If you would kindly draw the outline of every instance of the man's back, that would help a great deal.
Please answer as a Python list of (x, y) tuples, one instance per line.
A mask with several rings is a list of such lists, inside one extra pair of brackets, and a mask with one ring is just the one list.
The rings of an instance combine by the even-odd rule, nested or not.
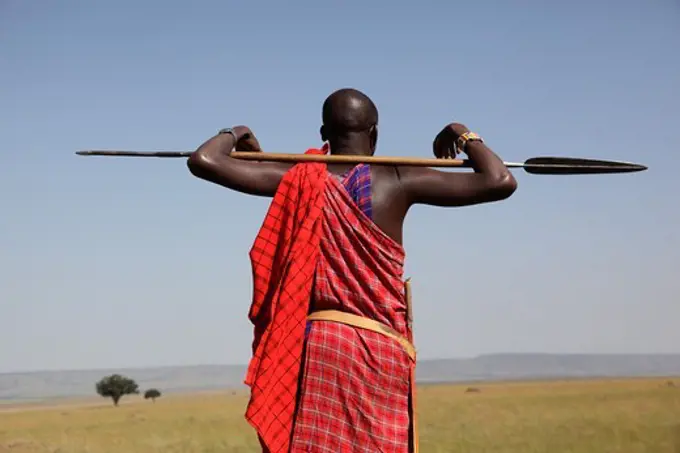
[[(402, 244), (402, 235), (404, 219), (408, 208), (407, 199), (400, 184), (398, 168), (389, 166), (370, 166), (371, 190), (372, 219), (381, 230), (398, 243)], [(335, 176), (341, 176), (351, 169), (352, 165), (328, 165), (328, 171)]]

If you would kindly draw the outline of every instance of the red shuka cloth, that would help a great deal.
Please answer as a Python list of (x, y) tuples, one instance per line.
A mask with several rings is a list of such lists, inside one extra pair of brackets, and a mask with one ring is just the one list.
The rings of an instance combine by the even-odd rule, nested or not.
[[(273, 453), (285, 453), (290, 444), (306, 320), (321, 235), (321, 221), (327, 177), (325, 163), (306, 163), (294, 167), (285, 174), (272, 201), (262, 226), (250, 251), (254, 288), (249, 318), (254, 325), (253, 355), (248, 368), (245, 383), (251, 387), (251, 396), (245, 417), (256, 430), (265, 449)], [(307, 154), (325, 154), (327, 147), (322, 149), (308, 149)]]
[[(305, 352), (304, 333), (311, 298), (315, 309), (338, 309), (375, 319), (391, 326), (407, 337), (411, 337), (406, 321), (407, 313), (402, 277), (404, 249), (380, 230), (353, 201), (341, 183), (329, 176), (325, 164), (304, 163), (293, 167), (283, 178), (250, 253), (255, 287), (250, 317), (255, 327), (253, 355), (245, 382), (251, 387), (251, 399), (245, 416), (257, 432), (264, 452), (285, 453), (292, 447), (292, 451), (328, 451), (348, 452), (369, 451), (406, 452), (409, 448), (409, 407), (410, 373), (415, 365), (398, 343), (380, 334), (335, 323), (313, 322)], [(324, 154), (328, 149), (309, 149), (307, 153)], [(301, 371), (302, 353), (306, 353), (305, 369)], [(296, 414), (296, 398), (300, 405)]]

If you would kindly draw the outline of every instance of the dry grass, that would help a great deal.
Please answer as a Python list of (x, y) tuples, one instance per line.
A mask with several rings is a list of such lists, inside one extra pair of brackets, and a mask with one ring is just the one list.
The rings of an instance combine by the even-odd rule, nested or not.
[[(486, 384), (475, 384), (479, 392), (466, 392), (467, 386), (424, 386), (418, 392), (421, 453), (455, 452), (562, 453), (680, 453), (680, 386), (666, 386), (667, 379), (643, 380), (580, 381)], [(136, 398), (127, 398), (116, 408), (102, 400), (100, 405), (79, 405), (36, 408), (29, 410), (0, 410), (0, 452), (24, 453), (43, 452), (61, 453), (210, 452), (258, 452), (258, 445), (252, 431), (243, 418), (247, 395), (225, 393), (195, 395), (165, 396), (153, 403)]]

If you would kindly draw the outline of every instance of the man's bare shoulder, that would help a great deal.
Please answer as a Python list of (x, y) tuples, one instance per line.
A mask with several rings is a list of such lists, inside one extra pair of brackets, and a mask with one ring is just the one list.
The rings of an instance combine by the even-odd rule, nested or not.
[(371, 165), (371, 173), (372, 183), (387, 187), (398, 186), (400, 182), (401, 167), (384, 165)]
[(390, 167), (393, 169), (390, 176), (397, 179), (402, 189), (407, 191), (410, 186), (415, 185), (426, 184), (428, 180), (438, 177), (442, 172), (433, 168), (416, 166), (405, 166)]
[[(395, 209), (398, 211), (404, 211), (407, 199), (400, 180), (400, 168), (393, 166), (374, 165), (371, 169), (372, 185), (372, 191), (374, 204), (384, 204), (390, 207), (390, 211)], [(397, 206), (403, 206), (400, 208)]]
[(390, 196), (406, 196), (411, 186), (416, 185), (427, 184), (428, 179), (435, 177), (441, 172), (426, 167), (406, 166), (373, 165), (371, 173), (372, 177), (372, 184), (390, 192)]

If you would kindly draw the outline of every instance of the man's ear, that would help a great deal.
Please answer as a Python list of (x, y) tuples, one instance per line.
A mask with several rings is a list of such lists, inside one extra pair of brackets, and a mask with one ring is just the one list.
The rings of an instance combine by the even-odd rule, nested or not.
[(320, 131), (321, 139), (324, 142), (328, 141), (327, 140), (327, 135), (325, 130), (325, 126), (323, 124), (320, 128), (319, 133)]
[(369, 131), (370, 137), (370, 144), (372, 151), (375, 151), (377, 143), (378, 133), (378, 127), (379, 126), (376, 125), (372, 126), (370, 132)]

